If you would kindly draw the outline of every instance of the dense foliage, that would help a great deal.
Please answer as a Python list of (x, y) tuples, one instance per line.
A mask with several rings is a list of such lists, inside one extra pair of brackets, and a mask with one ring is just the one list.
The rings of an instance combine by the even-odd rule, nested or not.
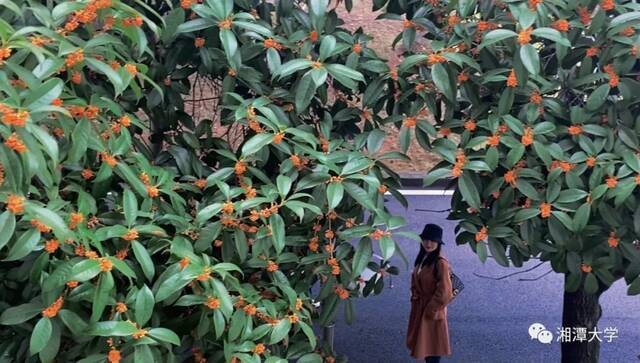
[[(402, 63), (390, 77), (389, 94), (399, 95), (386, 108), (399, 125), (407, 146), (412, 133), (423, 146), (436, 152), (443, 160), (425, 179), (426, 185), (442, 177), (453, 178), (457, 186), (452, 202), (451, 219), (459, 220), (457, 242), (470, 245), (483, 262), (491, 254), (499, 264), (520, 266), (533, 256), (549, 261), (556, 272), (566, 274), (566, 291), (582, 289), (591, 294), (606, 290), (616, 279), (625, 278), (631, 295), (640, 293), (640, 211), (639, 106), (638, 58), (640, 7), (636, 2), (607, 0), (549, 1), (538, 0), (520, 1), (374, 1), (376, 8), (386, 6), (383, 17), (397, 19), (404, 14), (404, 30), (398, 38), (408, 50)], [(415, 53), (410, 49), (419, 35), (431, 39), (429, 53)]]
[[(0, 209), (0, 354), (21, 361), (143, 361), (283, 361), (290, 358), (310, 362), (335, 359), (317, 346), (312, 324), (331, 324), (342, 305), (347, 319), (353, 318), (352, 298), (382, 291), (384, 274), (396, 272), (387, 262), (397, 249), (396, 237), (418, 238), (414, 233), (398, 231), (405, 223), (402, 218), (389, 215), (383, 204), (386, 190), (406, 204), (396, 189), (399, 178), (380, 161), (407, 157), (398, 152), (380, 153), (384, 135), (378, 113), (386, 103), (379, 82), (390, 73), (387, 65), (368, 47), (366, 35), (346, 31), (327, 0), (293, 1), (224, 0), (157, 2), (106, 0), (37, 2), (4, 0), (0, 9)], [(219, 83), (221, 112), (206, 120), (192, 120), (183, 101), (196, 74)], [(214, 119), (224, 125), (242, 125), (246, 134), (237, 149), (211, 131)], [(360, 277), (366, 266), (376, 272), (368, 282)], [(374, 248), (379, 248), (383, 262), (371, 262)]]

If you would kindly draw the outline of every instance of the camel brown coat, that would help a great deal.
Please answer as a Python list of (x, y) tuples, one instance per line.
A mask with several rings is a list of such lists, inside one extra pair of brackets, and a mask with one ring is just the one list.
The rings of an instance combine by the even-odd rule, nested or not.
[(446, 306), (451, 300), (453, 296), (449, 262), (441, 256), (436, 263), (438, 267), (438, 280), (434, 275), (433, 266), (426, 266), (419, 271), (417, 266), (413, 270), (411, 285), (411, 308), (406, 343), (413, 357), (421, 360), (428, 356), (442, 356), (451, 355), (451, 350), (449, 337)]

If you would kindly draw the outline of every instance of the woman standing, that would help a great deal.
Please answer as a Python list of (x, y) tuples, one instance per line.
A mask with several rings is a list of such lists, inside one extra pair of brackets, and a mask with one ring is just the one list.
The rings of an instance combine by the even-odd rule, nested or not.
[(411, 285), (411, 308), (406, 343), (411, 352), (411, 356), (420, 360), (425, 359), (426, 363), (440, 362), (440, 356), (451, 355), (447, 318), (447, 305), (453, 297), (451, 280), (449, 272), (449, 262), (441, 255), (442, 237), (442, 228), (434, 224), (427, 224), (420, 236), (422, 240), (419, 253), (415, 261)]

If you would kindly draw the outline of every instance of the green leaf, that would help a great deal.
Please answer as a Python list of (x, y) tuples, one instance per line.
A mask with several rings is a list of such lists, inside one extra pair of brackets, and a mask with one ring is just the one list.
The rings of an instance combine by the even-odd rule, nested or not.
[(537, 190), (528, 182), (524, 180), (519, 178), (516, 182), (516, 188), (523, 194), (531, 199), (535, 201), (540, 200), (540, 196)]
[(237, 50), (238, 45), (236, 37), (234, 33), (230, 30), (225, 29), (221, 29), (219, 35), (219, 36), (228, 59), (232, 59), (234, 55)]
[(364, 82), (364, 76), (359, 72), (352, 69), (341, 64), (326, 64), (325, 66), (331, 75), (337, 78), (344, 77), (355, 80)]
[(205, 222), (220, 212), (222, 208), (222, 204), (220, 203), (215, 203), (205, 207), (199, 211), (198, 212), (196, 216), (196, 222), (197, 224), (201, 224)]
[(213, 27), (213, 26), (217, 26), (217, 22), (215, 20), (206, 18), (196, 18), (198, 19), (191, 20), (183, 23), (178, 26), (176, 32), (179, 33), (192, 33), (201, 30)]
[(586, 106), (588, 110), (593, 111), (598, 109), (605, 103), (610, 91), (610, 85), (607, 83), (605, 83), (596, 88), (589, 96), (587, 100)]
[(106, 75), (110, 82), (114, 86), (115, 94), (117, 95), (121, 94), (127, 86), (122, 79), (118, 73), (106, 64), (96, 59), (92, 58), (85, 58), (85, 61), (88, 66), (94, 70), (103, 74)]
[(382, 258), (386, 261), (390, 259), (393, 255), (395, 251), (395, 243), (391, 238), (387, 236), (382, 236), (384, 237), (380, 238), (379, 243), (380, 250), (382, 254)]
[(636, 11), (629, 11), (631, 12), (624, 13), (613, 18), (609, 24), (609, 29), (619, 26), (632, 21), (640, 19), (640, 12)]
[(344, 192), (344, 188), (341, 183), (334, 182), (328, 184), (327, 189), (327, 198), (330, 210), (338, 206), (342, 200)]
[(243, 145), (242, 150), (242, 155), (245, 157), (252, 154), (256, 153), (264, 147), (272, 142), (275, 134), (265, 132), (261, 133), (255, 135), (251, 138)]
[(330, 35), (327, 35), (323, 37), (320, 47), (319, 58), (317, 59), (321, 62), (323, 62), (329, 57), (330, 57), (336, 46), (336, 38)]
[(269, 344), (274, 344), (279, 342), (285, 338), (288, 334), (291, 328), (291, 322), (287, 319), (281, 319), (278, 323), (273, 329), (270, 336)]
[(134, 356), (134, 363), (143, 363), (150, 362), (154, 361), (154, 357), (149, 346), (150, 345), (137, 345), (136, 347), (135, 345)]
[(71, 275), (69, 281), (73, 280), (81, 282), (87, 281), (93, 278), (98, 275), (101, 271), (100, 265), (98, 261), (90, 259), (86, 259), (79, 262), (72, 267), (71, 271)]
[(637, 276), (634, 281), (629, 285), (628, 290), (628, 295), (636, 295), (640, 294), (640, 276)]
[(356, 247), (355, 252), (352, 263), (352, 273), (354, 277), (360, 276), (371, 259), (373, 253), (371, 240), (368, 238), (362, 238)]
[(294, 59), (282, 65), (280, 69), (280, 73), (276, 76), (283, 78), (291, 74), (301, 70), (309, 68), (313, 63), (312, 61), (305, 59)]
[(317, 86), (313, 76), (313, 71), (304, 75), (298, 84), (296, 88), (295, 97), (295, 102), (296, 112), (299, 114), (304, 112), (310, 104), (316, 92)]
[(57, 78), (51, 78), (43, 83), (36, 89), (29, 92), (27, 97), (24, 102), (24, 106), (31, 110), (37, 109), (42, 106), (46, 106), (50, 105), (53, 100), (59, 97), (62, 92), (64, 88), (64, 84), (61, 79)]
[(509, 266), (509, 262), (506, 255), (504, 246), (500, 242), (494, 238), (489, 238), (489, 249), (492, 255), (496, 262), (502, 266), (507, 267)]
[(65, 241), (69, 238), (73, 238), (73, 233), (69, 229), (67, 225), (60, 216), (56, 213), (48, 209), (37, 206), (33, 203), (27, 202), (25, 205), (26, 212), (31, 215), (46, 225), (52, 228), (53, 232), (60, 241)]
[(519, 223), (532, 218), (540, 214), (540, 210), (537, 208), (525, 208), (527, 209), (522, 209), (517, 212), (514, 216), (514, 218), (513, 222), (515, 223)]
[(585, 277), (584, 289), (587, 294), (594, 294), (598, 292), (599, 288), (598, 286), (598, 282), (596, 276), (592, 273), (588, 273)]
[(155, 267), (151, 258), (146, 248), (139, 242), (134, 240), (131, 244), (135, 256), (140, 265), (147, 280), (152, 281), (155, 274)]
[(476, 187), (472, 179), (467, 173), (463, 173), (462, 176), (458, 180), (458, 186), (464, 200), (473, 208), (480, 210), (481, 206), (480, 196)]
[(59, 151), (58, 142), (47, 132), (40, 127), (36, 125), (32, 124), (26, 124), (26, 130), (36, 137), (42, 146), (44, 150), (51, 159), (55, 167), (57, 167), (59, 160)]
[(38, 322), (35, 326), (31, 335), (30, 342), (30, 354), (33, 355), (38, 353), (44, 349), (49, 340), (51, 336), (52, 330), (52, 326), (51, 322), (49, 318), (43, 317)]
[(444, 65), (438, 63), (433, 66), (431, 75), (434, 83), (437, 88), (442, 91), (446, 98), (451, 102), (455, 102), (455, 94), (450, 81), (448, 73)]
[(176, 345), (180, 346), (180, 339), (177, 334), (170, 330), (165, 328), (153, 328), (149, 330), (149, 336), (157, 340), (170, 343)]
[(571, 43), (567, 38), (563, 37), (560, 32), (552, 28), (544, 27), (540, 27), (542, 28), (537, 28), (532, 31), (532, 34), (539, 37), (551, 40), (559, 44), (569, 47), (571, 47)]
[(9, 241), (13, 235), (16, 223), (15, 215), (9, 212), (10, 211), (6, 211), (0, 215), (0, 249), (2, 249)]
[(374, 205), (373, 201), (367, 192), (356, 184), (349, 182), (343, 182), (342, 185), (349, 195), (353, 198), (360, 204), (366, 208), (370, 210), (376, 210), (376, 206)]
[(276, 253), (280, 254), (285, 246), (285, 224), (282, 218), (279, 214), (272, 214), (269, 219), (272, 235), (272, 239), (273, 243)]
[(0, 324), (5, 325), (14, 325), (22, 323), (27, 321), (34, 317), (42, 312), (43, 308), (42, 304), (31, 303), (27, 303), (18, 306), (10, 307), (3, 311), (2, 315), (0, 315)]
[(237, 20), (233, 20), (233, 25), (240, 28), (257, 33), (266, 37), (272, 37), (273, 35), (272, 31), (269, 29), (261, 25)]
[(531, 44), (526, 44), (520, 47), (520, 56), (523, 64), (529, 73), (534, 74), (538, 74), (540, 69), (540, 64), (538, 52)]
[(136, 197), (130, 189), (126, 188), (123, 195), (123, 204), (126, 224), (130, 227), (134, 224), (137, 217), (138, 205)]
[(94, 336), (102, 336), (106, 337), (113, 336), (129, 336), (136, 332), (137, 330), (136, 326), (133, 323), (125, 321), (104, 321), (102, 322), (98, 322), (90, 326), (87, 332), (87, 334)]
[(192, 280), (183, 274), (176, 274), (172, 275), (162, 283), (155, 294), (155, 299), (157, 303), (163, 301), (172, 295), (172, 294), (181, 289), (189, 283)]
[(138, 291), (134, 307), (135, 311), (135, 318), (137, 323), (141, 326), (145, 326), (151, 317), (153, 312), (155, 301), (151, 290), (146, 285), (142, 285), (144, 286)]
[(487, 46), (509, 38), (516, 37), (518, 34), (513, 31), (505, 29), (497, 29), (489, 32), (485, 34), (479, 47), (481, 49)]
[(586, 226), (589, 220), (590, 215), (591, 211), (591, 206), (589, 203), (585, 203), (580, 206), (576, 212), (572, 223), (574, 228), (575, 232), (581, 232)]
[(73, 335), (79, 335), (84, 334), (86, 329), (88, 325), (79, 315), (72, 311), (67, 309), (63, 309), (59, 311), (58, 316), (62, 321), (69, 329)]
[(23, 258), (33, 251), (36, 246), (40, 240), (41, 234), (37, 229), (29, 229), (20, 236), (10, 250), (9, 249), (8, 256), (2, 261), (14, 261), (19, 260)]
[(114, 280), (111, 272), (106, 272), (101, 274), (96, 288), (94, 291), (92, 302), (92, 310), (91, 321), (96, 321), (100, 320), (100, 318), (108, 301), (107, 301), (114, 287)]
[(91, 125), (89, 121), (85, 119), (81, 119), (77, 124), (72, 133), (71, 138), (72, 142), (71, 144), (71, 148), (67, 157), (67, 162), (72, 163), (78, 162), (86, 153), (87, 148), (88, 148), (91, 129)]

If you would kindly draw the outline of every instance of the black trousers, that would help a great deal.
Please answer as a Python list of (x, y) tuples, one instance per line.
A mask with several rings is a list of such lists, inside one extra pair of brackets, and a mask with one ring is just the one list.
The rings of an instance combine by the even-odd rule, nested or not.
[(426, 363), (439, 363), (441, 357), (439, 356), (428, 356), (430, 357), (426, 357), (425, 360)]

